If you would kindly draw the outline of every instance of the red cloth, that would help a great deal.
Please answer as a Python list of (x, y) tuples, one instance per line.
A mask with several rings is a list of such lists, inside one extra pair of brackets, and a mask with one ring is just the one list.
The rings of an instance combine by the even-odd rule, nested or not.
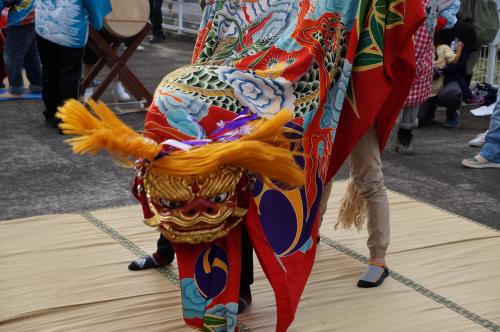
[[(378, 133), (380, 150), (383, 150), (395, 122), (409, 92), (415, 73), (415, 54), (412, 36), (424, 20), (425, 16), (421, 0), (407, 0), (394, 7), (399, 13), (407, 13), (402, 24), (391, 26), (386, 26), (383, 57), (383, 65), (370, 68), (365, 68), (355, 62), (351, 79), (351, 94), (345, 102), (340, 118), (333, 149), (334, 153), (328, 169), (328, 178), (333, 177), (352, 150), (357, 142), (371, 126), (375, 125)], [(357, 48), (358, 43), (350, 43), (350, 47), (356, 47), (355, 51), (349, 48), (348, 53), (356, 53), (358, 57), (361, 50)], [(366, 20), (363, 29), (368, 29)], [(351, 38), (358, 38), (359, 33)]]
[[(184, 320), (190, 326), (196, 329), (204, 329), (211, 332), (211, 328), (222, 328), (226, 331), (232, 331), (237, 330), (236, 326), (237, 318), (241, 262), (241, 224), (231, 231), (230, 235), (209, 244), (205, 243), (196, 245), (184, 244), (173, 244), (177, 257), (179, 277), (181, 284)], [(204, 292), (201, 297), (198, 292)]]
[(447, 23), (447, 20), (443, 17), (442, 16), (438, 18), (435, 31), (436, 33), (445, 27)]
[[(247, 106), (256, 114), (269, 114), (274, 108), (267, 105), (292, 108), (297, 100), (311, 98), (307, 113), (297, 115), (293, 122), (288, 124), (287, 136), (295, 140), (294, 150), (304, 152), (304, 157), (296, 157), (297, 162), (305, 171), (305, 185), (300, 188), (287, 188), (282, 185), (269, 186), (258, 180), (252, 192), (248, 213), (244, 223), (263, 269), (274, 291), (277, 305), (276, 331), (285, 331), (293, 321), (300, 298), (314, 263), (318, 230), (319, 208), (323, 187), (350, 152), (357, 141), (375, 121), (383, 143), (387, 137), (408, 92), (415, 70), (415, 57), (411, 37), (424, 16), (420, 0), (361, 0), (358, 13), (358, 3), (348, 2), (343, 13), (336, 12), (322, 2), (304, 0), (299, 2), (299, 12), (290, 12), (294, 7), (273, 3), (275, 11), (265, 11), (265, 20), (259, 21), (252, 16), (261, 11), (260, 3), (248, 1), (241, 6), (226, 1), (222, 6), (209, 4), (194, 54), (195, 66), (180, 71), (165, 80), (155, 94), (155, 100), (146, 117), (146, 135), (159, 143), (167, 138), (182, 140), (198, 134), (210, 133), (220, 121), (235, 118), (234, 107)], [(177, 245), (185, 322), (201, 330), (208, 324), (223, 324), (229, 331), (233, 330), (234, 310), (238, 292), (236, 280), (240, 266), (239, 229), (211, 245)], [(287, 38), (272, 44), (268, 36), (279, 27)], [(337, 129), (336, 120), (348, 84), (347, 96)], [(230, 64), (225, 61), (241, 51), (243, 44), (246, 49), (242, 56)], [(281, 22), (297, 17), (290, 32)], [(196, 274), (200, 259), (204, 262), (202, 272)], [(209, 302), (201, 293), (214, 293)], [(237, 25), (249, 26), (243, 35)], [(229, 35), (239, 40), (219, 37), (218, 33)], [(354, 64), (350, 81), (349, 64)], [(346, 55), (341, 47), (347, 43)], [(221, 293), (215, 291), (227, 285)], [(342, 79), (334, 79), (339, 73)]]

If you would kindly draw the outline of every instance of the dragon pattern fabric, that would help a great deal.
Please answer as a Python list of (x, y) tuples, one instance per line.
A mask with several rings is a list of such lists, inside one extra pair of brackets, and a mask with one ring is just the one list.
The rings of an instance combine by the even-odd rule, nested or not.
[(375, 122), (383, 144), (411, 85), (415, 68), (412, 35), (424, 17), (421, 0), (215, 0), (207, 2), (191, 64), (168, 74), (159, 85), (146, 116), (144, 138), (125, 126), (98, 105), (92, 104), (98, 116), (93, 117), (73, 104), (65, 106), (59, 113), (65, 133), (80, 135), (70, 141), (76, 152), (96, 152), (104, 148), (116, 154), (139, 159), (134, 193), (142, 204), (146, 224), (157, 228), (172, 241), (177, 254), (184, 320), (190, 327), (206, 331), (236, 331), (241, 263), (241, 232), (245, 227), (262, 267), (275, 293), (277, 313), (276, 331), (285, 331), (292, 322), (315, 258), (320, 202), (324, 186), (365, 131)]

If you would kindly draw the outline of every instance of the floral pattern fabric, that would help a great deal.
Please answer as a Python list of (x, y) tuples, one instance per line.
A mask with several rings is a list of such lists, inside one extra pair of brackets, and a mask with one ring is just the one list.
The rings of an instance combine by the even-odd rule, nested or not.
[[(217, 128), (217, 123), (233, 119), (245, 109), (261, 118), (270, 118), (282, 109), (290, 109), (296, 118), (287, 125), (288, 135), (294, 140), (293, 149), (304, 154), (295, 160), (306, 171), (305, 187), (289, 188), (279, 183), (270, 184), (259, 179), (255, 185), (247, 217), (243, 224), (251, 239), (260, 262), (275, 292), (277, 311), (277, 331), (284, 331), (290, 326), (315, 258), (319, 206), (324, 184), (331, 179), (333, 165), (343, 161), (358, 138), (344, 135), (339, 140), (337, 128), (344, 127), (343, 133), (362, 133), (358, 128), (372, 125), (374, 116), (382, 107), (394, 84), (387, 79), (369, 108), (363, 102), (368, 83), (371, 89), (387, 77), (398, 76), (399, 71), (391, 72), (391, 64), (411, 42), (411, 37), (421, 16), (420, 0), (332, 0), (215, 0), (207, 1), (191, 64), (168, 74), (158, 87), (146, 118), (145, 135), (155, 141), (203, 139)], [(235, 252), (239, 248), (240, 230), (216, 243), (194, 246), (176, 245), (183, 298), (184, 317), (187, 324), (195, 328), (213, 331), (232, 331), (236, 329), (237, 312), (240, 258)], [(228, 263), (220, 283), (212, 287), (225, 290), (210, 299), (199, 297), (206, 292), (193, 286), (198, 258), (212, 248)], [(408, 92), (411, 80), (404, 78), (400, 81), (398, 94)], [(392, 103), (385, 111), (394, 113), (403, 103), (404, 99)], [(341, 120), (345, 113), (361, 121)], [(405, 11), (413, 13), (407, 24)], [(411, 70), (412, 64), (405, 54), (404, 59)], [(393, 51), (384, 50), (397, 44)], [(400, 36), (398, 40), (392, 40), (394, 35)], [(375, 72), (375, 80), (370, 77)]]

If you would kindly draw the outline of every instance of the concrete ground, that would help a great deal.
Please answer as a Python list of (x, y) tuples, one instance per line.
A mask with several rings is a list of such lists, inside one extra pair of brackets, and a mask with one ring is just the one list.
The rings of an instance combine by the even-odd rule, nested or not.
[[(130, 191), (133, 178), (133, 171), (114, 165), (105, 154), (96, 157), (72, 155), (68, 145), (64, 144), (65, 137), (45, 125), (42, 117), (43, 103), (39, 101), (18, 101), (14, 102), (0, 102), (0, 155), (2, 159), (0, 166), (0, 220), (5, 220), (44, 214), (82, 211), (108, 207), (116, 207), (135, 203)], [(460, 161), (465, 157), (475, 155), (479, 150), (468, 146), (467, 141), (487, 128), (490, 119), (473, 117), (468, 111), (462, 111), (461, 118), (463, 125), (458, 129), (445, 129), (438, 125), (417, 129), (413, 143), (416, 154), (412, 156), (400, 156), (394, 152), (395, 138), (393, 133), (383, 157), (386, 184), (388, 188), (494, 228), (500, 229), (500, 169), (474, 170), (461, 168)], [(181, 37), (171, 37), (165, 43), (153, 46), (147, 45), (144, 51), (136, 53), (128, 64), (152, 92), (165, 74), (189, 62), (194, 40)], [(145, 112), (119, 115), (122, 119), (138, 130), (142, 127)], [(336, 178), (346, 178), (348, 173), (344, 165)], [(436, 119), (442, 122), (445, 116), (441, 111)], [(111, 101), (113, 97), (108, 93), (104, 100)]]

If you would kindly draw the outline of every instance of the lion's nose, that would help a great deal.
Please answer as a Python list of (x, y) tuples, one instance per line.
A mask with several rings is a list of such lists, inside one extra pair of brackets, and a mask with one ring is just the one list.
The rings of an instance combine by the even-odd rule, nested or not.
[(188, 203), (182, 210), (182, 213), (187, 216), (191, 217), (202, 213), (212, 215), (216, 214), (219, 210), (217, 205), (214, 203), (205, 199), (197, 198), (195, 198), (192, 202)]

